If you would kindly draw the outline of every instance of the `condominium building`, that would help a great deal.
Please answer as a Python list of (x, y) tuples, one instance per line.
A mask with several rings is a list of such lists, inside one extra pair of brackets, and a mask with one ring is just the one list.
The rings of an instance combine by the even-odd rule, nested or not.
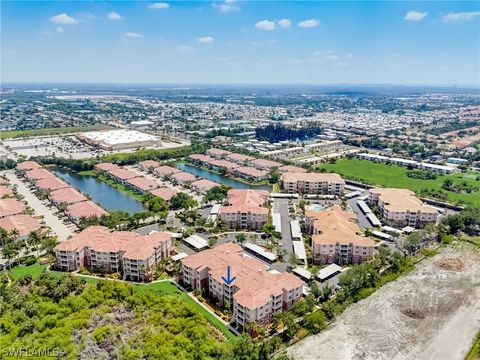
[[(250, 322), (256, 322), (263, 326), (270, 323), (274, 315), (287, 310), (297, 301), (301, 298), (304, 283), (297, 277), (289, 273), (280, 273), (276, 271), (272, 271), (262, 262), (244, 254), (241, 246), (231, 243), (226, 243), (213, 248), (182, 259), (182, 278), (184, 285), (194, 290), (205, 290), (210, 297), (216, 300), (222, 305), (230, 305), (232, 312), (231, 323), (241, 330), (245, 330)], [(237, 277), (230, 285), (226, 284), (222, 277), (226, 275), (228, 265), (232, 276)]]
[(259, 170), (255, 168), (242, 166), (235, 169), (233, 170), (234, 174), (240, 177), (251, 180), (256, 181), (260, 181), (266, 179), (268, 176), (268, 172)]
[(421, 200), (415, 196), (414, 192), (406, 189), (386, 188), (375, 188), (370, 190), (369, 199), (370, 204), (376, 204), (382, 212), (383, 218), (397, 227), (410, 226), (418, 228), (430, 223), (435, 224), (438, 217), (438, 210), (434, 207), (423, 204)]
[(374, 248), (375, 242), (370, 238), (358, 235), (360, 231), (357, 221), (356, 215), (352, 212), (343, 210), (338, 204), (329, 209), (322, 211), (316, 211), (306, 210), (306, 216), (307, 228), (312, 237), (312, 244), (313, 260), (315, 264), (328, 264), (335, 263), (339, 264), (358, 263), (365, 260), (374, 253)]
[(227, 205), (222, 206), (220, 210), (220, 218), (222, 222), (226, 224), (231, 228), (236, 229), (240, 228), (255, 229), (261, 229), (268, 219), (268, 214), (269, 210), (266, 206), (269, 192), (264, 190), (233, 189), (228, 191)]
[(135, 178), (139, 176), (138, 174), (130, 170), (122, 168), (117, 168), (119, 169), (113, 169), (106, 172), (106, 175), (114, 180), (123, 184), (126, 184), (127, 180)]
[(170, 256), (172, 244), (170, 233), (154, 232), (146, 236), (141, 236), (135, 233), (126, 231), (111, 231), (104, 227), (92, 226), (67, 240), (62, 242), (55, 247), (56, 268), (63, 271), (74, 271), (84, 267), (97, 271), (111, 273), (120, 272), (124, 279), (139, 281), (149, 280), (151, 276), (151, 269), (164, 258)]
[(288, 172), (283, 174), (281, 178), (282, 188), (285, 192), (292, 193), (317, 194), (330, 194), (339, 196), (343, 194), (345, 182), (340, 175), (331, 173), (294, 173)]
[(206, 151), (206, 154), (214, 158), (221, 159), (219, 158), (224, 158), (225, 156), (230, 154), (232, 152), (216, 148), (210, 148), (210, 149)]

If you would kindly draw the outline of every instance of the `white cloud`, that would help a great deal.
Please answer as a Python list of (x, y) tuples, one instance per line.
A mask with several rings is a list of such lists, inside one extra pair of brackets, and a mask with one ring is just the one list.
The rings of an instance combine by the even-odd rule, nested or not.
[(286, 18), (279, 20), (277, 23), (279, 27), (284, 28), (289, 28), (291, 25), (291, 20)]
[(65, 13), (60, 14), (55, 16), (53, 16), (49, 20), (55, 23), (67, 25), (76, 24), (79, 22), (77, 20), (70, 16)]
[(56, 30), (58, 33), (64, 33), (64, 31), (63, 27), (57, 27)]
[(236, 1), (237, 0), (225, 0), (225, 1), (219, 4), (218, 3), (214, 1), (212, 4), (214, 8), (219, 10), (220, 12), (225, 13), (238, 11), (240, 10), (238, 6), (235, 5)]
[(412, 11), (407, 12), (405, 16), (404, 15), (404, 20), (411, 21), (420, 21), (424, 19), (427, 15), (429, 13), (425, 12), (420, 12), (412, 10)]
[(301, 59), (291, 58), (293, 59), (287, 59), (286, 62), (288, 64), (299, 64), (303, 62)]
[(127, 32), (124, 34), (126, 37), (133, 38), (143, 38), (143, 35), (135, 32)]
[(153, 3), (148, 6), (149, 8), (158, 10), (167, 9), (171, 6), (167, 3), (159, 2), (155, 3)]
[(113, 11), (107, 14), (107, 16), (108, 20), (116, 21), (124, 19), (124, 17), (117, 13), (118, 12)]
[(267, 20), (263, 20), (261, 21), (260, 21), (255, 24), (255, 28), (262, 30), (270, 31), (275, 29), (275, 22)]
[(467, 12), (449, 13), (443, 16), (442, 17), (442, 21), (445, 22), (467, 21), (473, 21), (476, 17), (480, 16), (480, 11), (476, 11), (478, 12)]
[(332, 50), (328, 50), (324, 51), (315, 51), (314, 54), (317, 55), (325, 55), (332, 54), (335, 52)]
[(308, 19), (310, 20), (305, 20), (298, 23), (298, 26), (304, 28), (310, 28), (318, 26), (320, 23), (320, 21), (316, 19)]
[(197, 40), (199, 43), (206, 44), (210, 44), (214, 42), (214, 38), (210, 36), (204, 36), (206, 37), (201, 37), (197, 38)]
[(337, 60), (340, 58), (336, 55), (325, 55), (322, 57), (326, 60)]

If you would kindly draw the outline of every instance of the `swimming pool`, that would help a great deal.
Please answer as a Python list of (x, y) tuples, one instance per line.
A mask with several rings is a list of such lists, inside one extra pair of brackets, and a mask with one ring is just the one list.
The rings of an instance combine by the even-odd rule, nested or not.
[(317, 204), (313, 204), (308, 206), (308, 209), (314, 211), (321, 211), (325, 210), (325, 207), (323, 205)]

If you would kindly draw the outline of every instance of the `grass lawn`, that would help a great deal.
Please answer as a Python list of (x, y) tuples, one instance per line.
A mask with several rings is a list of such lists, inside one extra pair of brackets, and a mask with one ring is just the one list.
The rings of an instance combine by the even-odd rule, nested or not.
[(465, 359), (466, 360), (479, 360), (480, 358), (480, 332), (479, 332), (474, 340), (474, 342), (471, 349), (467, 355)]
[(16, 266), (11, 269), (11, 273), (12, 277), (16, 280), (25, 275), (29, 274), (31, 275), (33, 279), (37, 279), (41, 276), (43, 272), (47, 267), (47, 265), (43, 265), (39, 263), (35, 263), (35, 264), (29, 266), (21, 265)]
[(39, 129), (17, 130), (0, 132), (0, 139), (6, 139), (23, 137), (36, 136), (43, 136), (64, 134), (78, 132), (92, 131), (97, 130), (101, 130), (114, 129), (114, 127), (108, 125), (99, 124), (95, 125), (81, 127), (65, 127), (51, 128)]
[(414, 179), (407, 176), (408, 169), (404, 167), (371, 162), (354, 158), (352, 159), (339, 159), (333, 164), (328, 163), (316, 165), (317, 169), (323, 168), (330, 172), (335, 172), (340, 174), (346, 178), (353, 180), (361, 181), (369, 184), (387, 187), (406, 188), (419, 193), (423, 190), (443, 191), (448, 196), (447, 200), (450, 202), (468, 204), (480, 204), (480, 190), (469, 194), (460, 194), (444, 190), (441, 186), (446, 179), (451, 178), (457, 184), (463, 181), (470, 185), (475, 186), (480, 188), (480, 181), (475, 180), (479, 173), (457, 173), (450, 175), (438, 175), (437, 179), (431, 180)]
[(470, 236), (466, 234), (461, 234), (460, 238), (462, 239), (460, 240), (466, 241), (470, 243), (479, 247), (480, 247), (480, 237)]

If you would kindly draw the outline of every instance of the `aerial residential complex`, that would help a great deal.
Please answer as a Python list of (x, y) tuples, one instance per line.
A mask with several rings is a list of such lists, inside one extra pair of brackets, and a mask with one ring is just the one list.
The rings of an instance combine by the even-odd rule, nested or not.
[[(182, 259), (182, 280), (185, 285), (194, 290), (205, 290), (209, 296), (217, 300), (222, 305), (230, 304), (232, 311), (232, 322), (241, 330), (246, 330), (249, 323), (255, 321), (262, 326), (270, 323), (274, 315), (289, 309), (293, 304), (301, 298), (304, 283), (297, 277), (289, 273), (281, 273), (271, 270), (262, 262), (244, 254), (242, 247), (232, 243), (224, 243), (216, 247)], [(236, 276), (236, 280), (228, 286), (222, 278), (225, 274), (227, 266), (230, 266), (232, 276)]]
[(339, 196), (343, 194), (345, 182), (340, 175), (331, 173), (290, 173), (288, 172), (283, 174), (281, 178), (282, 188), (285, 192), (290, 193), (315, 194), (330, 194)]
[(432, 206), (424, 205), (421, 200), (416, 197), (414, 192), (406, 189), (386, 188), (375, 188), (370, 190), (369, 200), (370, 204), (376, 204), (381, 211), (384, 219), (397, 226), (402, 226), (421, 227), (427, 224), (435, 224), (439, 214), (438, 210)]
[(155, 266), (164, 258), (170, 255), (172, 245), (170, 233), (154, 232), (146, 236), (141, 236), (135, 233), (126, 231), (111, 231), (104, 227), (92, 226), (69, 239), (60, 243), (55, 248), (56, 261), (55, 266), (58, 270), (69, 271), (74, 271), (84, 267), (96, 271), (111, 273), (118, 272), (122, 274), (123, 279), (138, 281), (143, 281), (151, 278), (151, 268)]
[(267, 202), (269, 192), (265, 190), (253, 190), (233, 189), (228, 191), (227, 204), (221, 207), (220, 212), (220, 218), (223, 223), (234, 229), (261, 229), (263, 225), (267, 222), (269, 210), (268, 211)]
[(312, 244), (313, 260), (315, 264), (329, 264), (334, 263), (341, 264), (358, 263), (364, 261), (374, 253), (374, 248), (375, 242), (371, 239), (367, 237), (359, 235), (360, 231), (357, 221), (357, 216), (352, 212), (343, 210), (337, 205), (327, 210), (317, 211), (307, 210), (306, 215), (306, 222), (309, 233), (312, 234)]

